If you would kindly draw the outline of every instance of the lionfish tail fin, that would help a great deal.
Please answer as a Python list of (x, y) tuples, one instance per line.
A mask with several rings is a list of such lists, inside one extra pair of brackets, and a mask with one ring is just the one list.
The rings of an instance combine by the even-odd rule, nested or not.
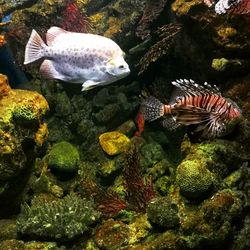
[(154, 97), (150, 96), (143, 100), (141, 104), (140, 110), (143, 115), (145, 120), (150, 122), (155, 120), (163, 116), (164, 114), (164, 104), (159, 101), (159, 100)]

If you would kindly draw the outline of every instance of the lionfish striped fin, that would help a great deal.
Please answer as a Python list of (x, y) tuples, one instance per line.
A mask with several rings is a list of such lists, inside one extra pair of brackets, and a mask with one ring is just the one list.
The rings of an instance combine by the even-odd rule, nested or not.
[(184, 125), (201, 124), (199, 123), (209, 122), (210, 118), (211, 120), (210, 114), (205, 109), (197, 107), (191, 106), (182, 107), (179, 107), (175, 110), (177, 111), (175, 117), (177, 123)]
[(164, 116), (164, 104), (154, 97), (152, 96), (150, 96), (148, 97), (142, 101), (141, 105), (140, 110), (146, 121), (153, 121), (163, 116)]
[(172, 84), (177, 87), (179, 88), (187, 94), (185, 95), (190, 95), (194, 96), (195, 95), (214, 94), (221, 95), (221, 94), (217, 86), (212, 86), (206, 82), (202, 85), (197, 84), (194, 80), (190, 79), (189, 80), (185, 79), (177, 79), (179, 80), (172, 81)]
[(211, 139), (222, 136), (225, 133), (226, 129), (226, 124), (224, 119), (217, 113), (212, 113), (211, 112), (210, 117), (207, 122), (202, 123), (196, 128), (194, 132), (196, 133), (202, 131), (201, 137), (209, 139)]

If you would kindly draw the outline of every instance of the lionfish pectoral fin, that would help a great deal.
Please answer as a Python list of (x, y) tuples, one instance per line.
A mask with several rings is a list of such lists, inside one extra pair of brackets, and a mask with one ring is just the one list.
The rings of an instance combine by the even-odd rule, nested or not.
[(162, 126), (168, 130), (171, 131), (175, 131), (178, 127), (182, 126), (178, 123), (177, 123), (175, 118), (173, 117), (175, 116), (169, 115), (168, 116), (164, 116), (164, 117), (161, 122)]
[(159, 100), (152, 96), (150, 96), (148, 97), (142, 101), (140, 109), (140, 111), (144, 117), (145, 120), (148, 121), (153, 121), (163, 116), (164, 114), (164, 104), (159, 101)]
[(190, 106), (186, 106), (184, 107), (177, 107), (175, 108), (176, 116), (176, 122), (183, 125), (188, 125), (204, 123), (204, 122), (209, 121), (210, 117), (210, 114), (204, 109), (198, 107)]

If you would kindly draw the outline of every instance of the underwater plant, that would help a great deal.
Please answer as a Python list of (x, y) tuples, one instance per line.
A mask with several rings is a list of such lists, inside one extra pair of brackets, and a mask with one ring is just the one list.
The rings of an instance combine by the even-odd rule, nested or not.
[(165, 0), (153, 1), (155, 0), (147, 0), (145, 8), (141, 19), (136, 30), (136, 35), (139, 37), (144, 40), (148, 38), (150, 35), (150, 27), (151, 25), (157, 18), (159, 16), (163, 10), (165, 6), (167, 1)]
[(176, 36), (181, 30), (181, 25), (179, 24), (175, 24), (171, 23), (163, 26), (159, 28), (156, 32), (156, 35), (157, 33), (159, 39), (156, 43), (152, 45), (143, 57), (142, 57), (137, 65), (138, 66), (140, 67), (139, 74), (139, 75), (143, 73), (149, 66), (150, 64), (155, 62), (160, 58), (168, 53), (174, 41)]
[(65, 30), (73, 32), (87, 33), (92, 30), (90, 22), (87, 16), (84, 12), (79, 9), (75, 0), (65, 0), (66, 4), (62, 19), (61, 28), (65, 29)]
[(70, 194), (60, 200), (56, 200), (48, 203), (38, 202), (30, 206), (26, 203), (21, 206), (21, 212), (17, 219), (17, 229), (20, 233), (28, 235), (34, 236), (48, 237), (58, 239), (65, 238), (69, 239), (79, 235), (88, 230), (89, 225), (93, 224), (99, 217), (100, 213), (95, 210), (93, 202), (85, 199), (80, 198), (74, 194)]
[(126, 194), (126, 199), (128, 203), (130, 208), (135, 211), (142, 212), (146, 212), (146, 211), (149, 201), (155, 196), (152, 184), (152, 180), (151, 177), (147, 178), (144, 178), (143, 176), (141, 167), (138, 153), (136, 148), (135, 148), (130, 151), (126, 153), (126, 165), (123, 174), (125, 180)]

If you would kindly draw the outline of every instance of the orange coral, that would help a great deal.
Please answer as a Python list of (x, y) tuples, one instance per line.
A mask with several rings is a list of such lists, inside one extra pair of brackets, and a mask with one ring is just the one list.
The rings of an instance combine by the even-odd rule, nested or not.
[(4, 35), (0, 35), (0, 47), (4, 45), (5, 44), (6, 44), (5, 36)]
[(8, 94), (9, 93), (11, 89), (8, 83), (8, 80), (6, 76), (1, 74), (0, 75), (0, 99), (4, 96)]
[(35, 141), (38, 146), (42, 146), (44, 142), (47, 138), (48, 134), (48, 128), (47, 123), (42, 123), (39, 128), (36, 134), (35, 135)]

